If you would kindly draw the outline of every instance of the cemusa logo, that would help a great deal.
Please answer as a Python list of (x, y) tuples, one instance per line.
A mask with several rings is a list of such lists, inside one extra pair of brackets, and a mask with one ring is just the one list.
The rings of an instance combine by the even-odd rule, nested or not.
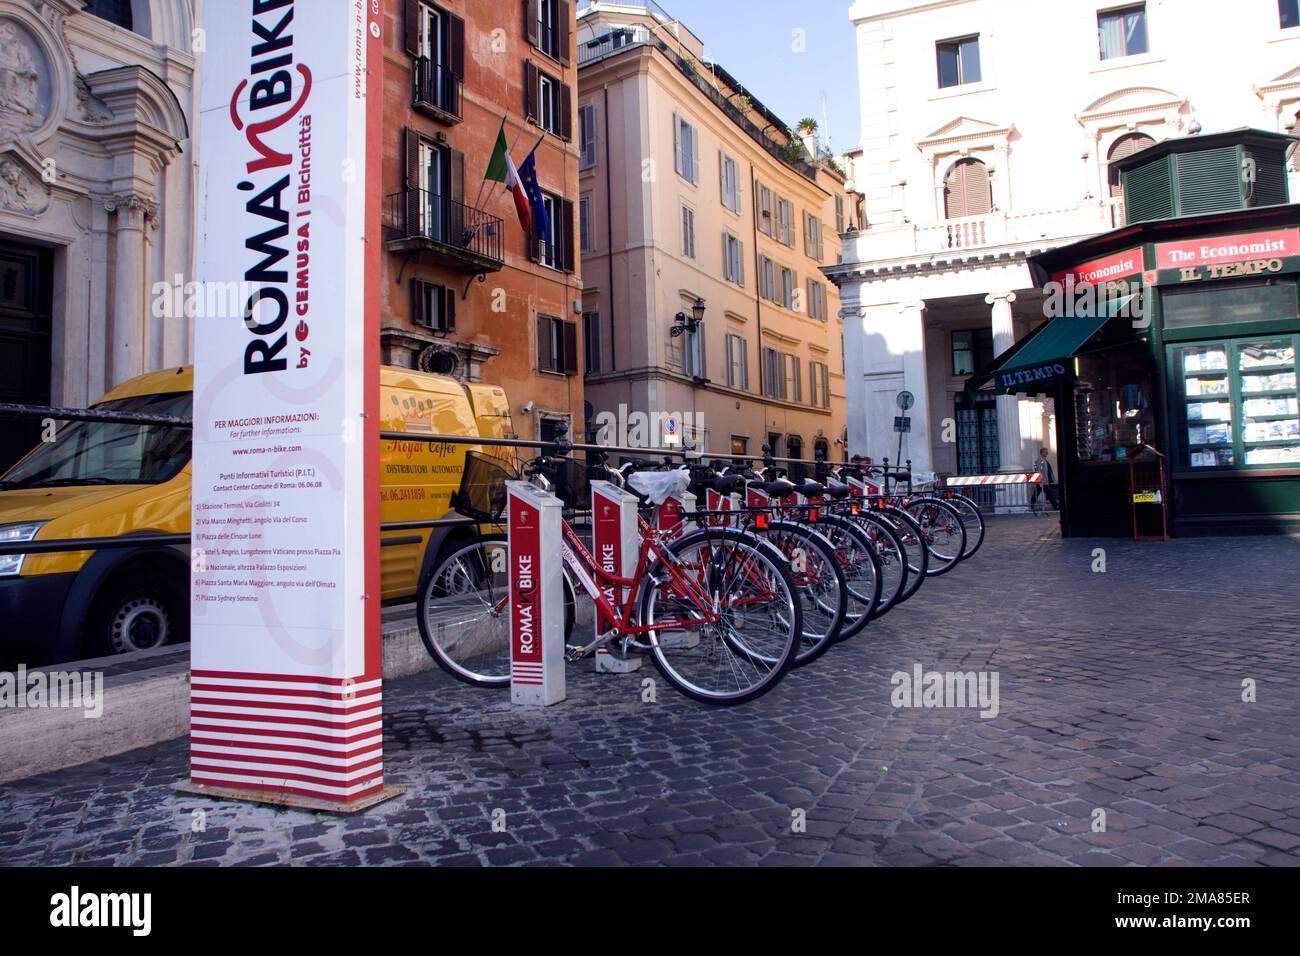
[[(290, 209), (286, 207), (286, 190), (293, 202), (291, 166), (294, 160), (293, 145), (301, 151), (304, 170), (299, 170), (299, 205), (304, 197), (303, 182), (310, 159), (310, 116), (298, 123), (299, 135), (287, 151), (269, 142), (275, 133), (303, 112), (312, 91), (312, 72), (308, 65), (295, 62), (294, 0), (251, 0), (251, 39), (248, 76), (239, 82), (230, 99), (230, 119), (235, 129), (243, 133), (251, 155), (245, 166), (246, 178), (236, 184), (239, 191), (254, 194), (243, 205), (249, 220), (244, 247), (257, 258), (243, 278), (256, 286), (244, 307), (244, 324), (254, 337), (244, 347), (244, 375), (285, 371), (288, 359), (282, 354), (289, 339), (284, 327), (291, 316), (289, 274), (280, 264), (290, 253)], [(310, 241), (309, 225), (300, 211), (297, 238), (300, 317), (306, 274), (304, 258)], [(306, 343), (307, 325), (301, 320), (294, 332), (300, 342)], [(241, 114), (241, 101), (247, 91), (247, 115)], [(307, 352), (304, 348), (297, 367), (305, 367)]]

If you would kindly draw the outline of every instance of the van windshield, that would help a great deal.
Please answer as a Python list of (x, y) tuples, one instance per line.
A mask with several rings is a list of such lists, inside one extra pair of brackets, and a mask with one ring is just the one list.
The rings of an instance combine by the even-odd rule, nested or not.
[[(106, 484), (153, 484), (171, 480), (185, 465), (191, 456), (191, 432), (189, 428), (79, 421), (62, 425), (55, 433), (54, 440), (41, 444), (0, 478), (0, 489)], [(127, 412), (190, 418), (192, 411), (191, 393), (182, 392), (126, 398), (97, 404), (95, 410)]]

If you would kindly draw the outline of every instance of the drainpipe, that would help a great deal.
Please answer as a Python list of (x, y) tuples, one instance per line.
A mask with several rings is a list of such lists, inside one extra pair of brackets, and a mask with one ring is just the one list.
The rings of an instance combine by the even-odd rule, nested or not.
[(614, 301), (613, 233), (612, 216), (612, 179), (608, 88), (607, 84), (603, 87), (604, 121), (606, 164), (606, 180), (607, 194), (606, 199), (607, 221), (607, 260), (609, 293), (608, 297), (610, 340), (611, 371), (617, 371)]
[(767, 429), (766, 416), (766, 406), (762, 401), (766, 396), (764, 377), (765, 373), (765, 364), (763, 358), (762, 332), (761, 259), (759, 252), (759, 230), (758, 226), (759, 204), (755, 166), (750, 162), (751, 176), (752, 240), (754, 263), (754, 278), (755, 284), (757, 344), (758, 372), (760, 403), (764, 409), (764, 433)]

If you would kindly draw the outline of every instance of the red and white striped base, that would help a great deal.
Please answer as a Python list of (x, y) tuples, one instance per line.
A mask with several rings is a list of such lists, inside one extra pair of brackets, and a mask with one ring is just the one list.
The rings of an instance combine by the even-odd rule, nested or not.
[(544, 682), (544, 667), (542, 663), (535, 663), (515, 660), (511, 665), (511, 677), (512, 683), (542, 686)]
[(948, 477), (945, 481), (946, 486), (973, 486), (1041, 483), (1042, 479), (1041, 473), (1025, 473), (1023, 474), (1004, 474), (973, 476), (956, 476)]
[(382, 705), (380, 679), (349, 679), (195, 670), (191, 677), (191, 783), (213, 786), (255, 789), (346, 802), (383, 790)]

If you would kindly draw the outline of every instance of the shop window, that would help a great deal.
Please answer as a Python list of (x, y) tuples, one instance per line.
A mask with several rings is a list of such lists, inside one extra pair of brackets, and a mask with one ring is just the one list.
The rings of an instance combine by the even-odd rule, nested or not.
[(1074, 394), (1077, 458), (1082, 464), (1128, 461), (1141, 445), (1156, 443), (1153, 394), (1153, 372), (1149, 353), (1143, 344), (1132, 345), (1079, 356), (1075, 359), (1076, 376)]
[(1279, 25), (1282, 30), (1300, 26), (1300, 0), (1279, 0)]
[(992, 330), (987, 328), (970, 330), (957, 330), (952, 332), (952, 376), (971, 375), (978, 369), (988, 365), (994, 357)]
[(1194, 469), (1234, 467), (1300, 465), (1300, 406), (1297, 389), (1297, 337), (1289, 336), (1223, 340), (1176, 347), (1171, 350), (1171, 377), (1175, 384), (1175, 414), (1181, 466)]
[(1145, 4), (1098, 12), (1098, 27), (1100, 58), (1104, 60), (1126, 57), (1148, 52), (1148, 46)]
[(1297, 298), (1297, 286), (1294, 276), (1275, 276), (1264, 279), (1244, 279), (1208, 285), (1200, 284), (1163, 289), (1161, 293), (1162, 326), (1167, 330), (1278, 320), (1295, 319), (1300, 308)]

